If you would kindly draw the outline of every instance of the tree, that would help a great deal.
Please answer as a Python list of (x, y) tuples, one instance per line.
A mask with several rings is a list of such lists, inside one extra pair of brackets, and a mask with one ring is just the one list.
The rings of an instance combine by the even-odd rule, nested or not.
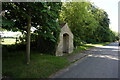
[(59, 20), (60, 23), (65, 23), (67, 22), (70, 28), (74, 35), (74, 46), (79, 46), (80, 42), (84, 41), (89, 43), (94, 42), (101, 42), (114, 41), (113, 36), (115, 37), (116, 36), (112, 34), (114, 33), (110, 30), (109, 26), (110, 22), (110, 18), (109, 20), (108, 15), (104, 10), (100, 9), (92, 3), (85, 1), (87, 2), (73, 2), (63, 3), (62, 9)]
[(88, 2), (73, 2), (75, 3), (70, 2), (68, 3), (64, 3), (62, 9), (61, 14), (59, 20), (59, 22), (65, 22), (65, 23), (67, 22), (69, 26), (70, 27), (72, 32), (73, 32), (74, 36), (74, 46), (78, 46), (79, 45), (81, 41), (88, 41), (93, 34), (93, 32), (98, 24), (98, 22), (94, 19), (92, 14), (91, 14), (89, 10), (88, 12), (89, 8), (88, 10), (89, 7), (87, 7), (91, 4)]
[[(50, 37), (51, 40), (55, 41), (55, 36), (50, 33), (54, 31), (52, 30), (55, 29), (57, 30), (54, 30), (55, 32), (59, 30), (57, 29), (58, 25), (56, 21), (57, 15), (55, 14), (54, 16), (53, 12), (58, 13), (60, 8), (61, 3), (57, 3), (51, 4), (53, 3), (37, 2), (32, 2), (34, 3), (28, 2), (24, 2), (18, 3), (20, 2), (14, 2), (10, 3), (4, 2), (2, 6), (3, 6), (3, 10), (5, 11), (5, 16), (3, 18), (3, 28), (8, 29), (6, 30), (18, 31), (22, 31), (20, 32), (25, 33), (27, 38), (26, 39), (27, 43), (26, 48), (26, 60), (28, 65), (30, 62), (30, 33), (31, 25), (37, 29), (37, 33), (41, 33), (44, 37)], [(55, 6), (54, 9), (56, 7), (56, 10), (54, 11), (52, 10), (53, 8), (51, 7)], [(54, 23), (54, 24), (51, 23), (55, 22)], [(44, 32), (47, 31), (47, 33)], [(6, 22), (7, 20), (7, 24)], [(50, 5), (52, 6), (49, 6)]]

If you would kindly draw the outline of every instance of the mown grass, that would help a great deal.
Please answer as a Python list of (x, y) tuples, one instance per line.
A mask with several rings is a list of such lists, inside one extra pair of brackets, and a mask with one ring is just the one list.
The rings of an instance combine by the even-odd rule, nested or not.
[(50, 55), (46, 55), (38, 53), (33, 53), (32, 51), (31, 56), (31, 61), (29, 65), (25, 64), (25, 59), (24, 52), (13, 52), (15, 53), (10, 53), (4, 54), (3, 52), (3, 65), (2, 63), (3, 70), (2, 68), (3, 72), (3, 76), (5, 76), (13, 78), (47, 78), (52, 74), (59, 70), (60, 69), (64, 68), (69, 65), (69, 63), (67, 59), (66, 58), (58, 57)]
[[(4, 51), (2, 59), (2, 65), (3, 69), (2, 67), (3, 76), (5, 76), (13, 78), (47, 78), (52, 74), (63, 68), (64, 68), (69, 65), (69, 60), (68, 62), (67, 58), (63, 57), (58, 57), (46, 54), (47, 55), (43, 54), (39, 53), (40, 52), (31, 51), (31, 61), (29, 65), (25, 64), (25, 52), (21, 51), (13, 52), (8, 52)], [(109, 44), (109, 42), (107, 42), (105, 43), (90, 44), (86, 44), (79, 46), (75, 49), (74, 48), (73, 54), (78, 53), (81, 51), (85, 50), (91, 47), (99, 46), (103, 46)]]
[(91, 47), (95, 47), (91, 45), (80, 45), (82, 46), (78, 46), (75, 50), (74, 48), (73, 55), (75, 53), (79, 53), (79, 52), (87, 49)]
[(8, 45), (15, 44), (16, 40), (17, 39), (11, 38), (4, 38), (3, 40), (2, 38), (1, 44), (4, 45)]
[(85, 45), (97, 47), (98, 46), (104, 46), (111, 43), (112, 42), (106, 42), (102, 43), (98, 43), (88, 44)]
[(91, 44), (93, 43), (89, 44), (82, 44), (81, 46), (77, 46), (77, 47), (78, 48), (74, 49), (73, 54), (75, 53), (79, 53), (79, 52), (87, 49), (93, 47), (102, 46), (106, 46), (104, 45), (110, 44), (110, 42), (107, 42), (103, 43), (97, 43)]

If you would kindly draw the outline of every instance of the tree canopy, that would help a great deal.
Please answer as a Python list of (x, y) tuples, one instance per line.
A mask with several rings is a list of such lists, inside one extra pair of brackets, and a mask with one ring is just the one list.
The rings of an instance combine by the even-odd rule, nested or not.
[[(60, 30), (59, 23), (68, 23), (69, 26), (71, 30), (74, 35), (74, 46), (79, 46), (81, 42), (93, 43), (94, 42), (104, 42), (115, 41), (117, 38), (117, 36), (115, 32), (114, 32), (109, 28), (110, 20), (107, 13), (104, 10), (100, 9), (92, 3), (87, 1), (85, 2), (69, 2), (65, 3), (57, 2), (16, 2), (3, 2), (2, 9), (3, 7), (3, 11), (5, 11), (5, 14), (2, 19), (3, 19), (3, 23), (2, 28), (9, 30), (15, 31), (19, 31), (26, 35), (25, 38), (25, 40), (28, 40), (28, 33), (31, 33), (31, 38), (32, 36), (31, 40), (29, 35), (29, 37), (32, 47), (39, 48), (37, 49), (42, 51), (40, 52), (55, 52), (57, 44), (59, 41), (59, 36)], [(34, 28), (33, 34), (30, 30), (31, 26), (33, 30)], [(23, 38), (22, 39), (24, 42)], [(57, 21), (58, 19), (58, 23)], [(26, 41), (25, 42), (26, 45)]]
[(57, 31), (58, 29), (58, 23), (57, 25), (56, 20), (59, 15), (59, 10), (61, 7), (60, 8), (61, 3), (56, 3), (48, 2), (50, 3), (40, 2), (26, 2), (28, 3), (24, 2), (18, 3), (19, 2), (10, 3), (6, 3), (4, 2), (2, 6), (3, 6), (3, 10), (5, 11), (5, 16), (3, 18), (3, 27), (1, 28), (4, 28), (8, 30), (17, 31), (21, 31), (22, 33), (26, 33), (27, 29), (26, 26), (27, 28), (27, 19), (28, 13), (29, 15), (28, 9), (30, 9), (31, 17), (31, 23), (32, 27), (35, 27), (37, 31), (35, 31), (41, 34), (41, 35), (45, 37), (49, 37), (53, 39), (55, 39), (53, 35), (50, 33)]
[(34, 27), (35, 29), (34, 33), (39, 36), (44, 38), (44, 39), (48, 38), (53, 42), (57, 42), (60, 30), (59, 26), (56, 20), (58, 18), (60, 9), (61, 9), (61, 3), (54, 2), (56, 3), (48, 2), (4, 2), (2, 6), (3, 10), (4, 12), (5, 10), (5, 15), (3, 17), (3, 26), (2, 28), (9, 30), (16, 31), (20, 31), (25, 34), (26, 34), (26, 39), (27, 45), (26, 49), (27, 53), (27, 57), (29, 56), (30, 52), (30, 36), (31, 30), (30, 32), (31, 27)]
[(68, 23), (69, 26), (74, 35), (74, 46), (78, 46), (80, 43), (81, 42), (102, 42), (113, 41), (115, 40), (115, 36), (111, 30), (110, 31), (109, 25), (110, 21), (108, 17), (108, 15), (104, 10), (100, 9), (93, 4), (94, 3), (89, 2), (85, 1), (87, 2), (73, 2), (63, 3), (62, 9), (61, 12), (59, 19), (59, 22), (62, 23)]

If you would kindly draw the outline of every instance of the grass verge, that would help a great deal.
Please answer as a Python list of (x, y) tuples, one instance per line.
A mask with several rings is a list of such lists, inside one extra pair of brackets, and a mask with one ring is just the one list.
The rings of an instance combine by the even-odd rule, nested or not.
[[(3, 76), (5, 76), (13, 78), (47, 78), (52, 74), (63, 68), (64, 68), (69, 65), (69, 60), (68, 62), (67, 58), (62, 57), (58, 57), (50, 55), (41, 54), (37, 52), (32, 51), (31, 54), (31, 61), (29, 65), (26, 65), (25, 62), (25, 55), (24, 57), (25, 52), (19, 51), (17, 52), (3, 53), (2, 61), (3, 63), (2, 65), (3, 69), (2, 67)], [(85, 44), (77, 47), (73, 52), (74, 53), (79, 53), (79, 52), (87, 49), (91, 47), (102, 46), (109, 44), (111, 42), (107, 42), (105, 43), (89, 44)]]
[(100, 43), (88, 44), (85, 45), (89, 46), (94, 46), (95, 47), (100, 46), (104, 46), (110, 44), (112, 42), (105, 42), (104, 43)]
[(87, 49), (91, 47), (95, 47), (92, 45), (84, 45), (86, 44), (79, 46), (75, 49), (74, 48), (73, 55), (75, 53), (79, 53), (79, 52)]
[(24, 52), (13, 52), (15, 53), (11, 53), (4, 55), (3, 56), (3, 69), (2, 73), (3, 71), (3, 76), (5, 76), (13, 78), (47, 78), (52, 74), (59, 70), (60, 69), (64, 68), (69, 65), (69, 63), (67, 59), (66, 58), (58, 57), (50, 55), (46, 55), (35, 53), (31, 53), (31, 61), (29, 65), (26, 65), (25, 63), (25, 59)]
[(78, 46), (75, 50), (74, 48), (73, 55), (75, 53), (79, 53), (79, 52), (87, 49), (93, 47), (102, 46), (106, 46), (104, 45), (110, 44), (110, 42), (106, 42), (104, 43), (99, 43), (91, 44), (93, 43), (89, 44), (84, 44), (80, 46)]
[(15, 44), (16, 40), (17, 39), (11, 38), (5, 38), (4, 40), (3, 38), (1, 44), (4, 45), (8, 45)]

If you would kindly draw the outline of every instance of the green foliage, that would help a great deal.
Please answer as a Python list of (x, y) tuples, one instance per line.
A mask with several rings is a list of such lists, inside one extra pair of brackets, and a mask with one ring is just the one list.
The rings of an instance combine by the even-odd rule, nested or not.
[[(3, 10), (5, 10), (5, 16), (3, 16), (3, 28), (9, 30), (16, 31), (20, 31), (24, 34), (26, 35), (27, 19), (29, 13), (28, 12), (28, 6), (31, 11), (31, 24), (35, 29), (33, 33), (31, 35), (31, 44), (39, 50), (39, 49), (44, 48), (40, 51), (46, 51), (55, 52), (59, 40), (60, 28), (58, 22), (56, 22), (56, 19), (59, 18), (59, 23), (68, 23), (69, 26), (74, 35), (74, 46), (79, 46), (81, 42), (93, 43), (94, 42), (105, 42), (114, 41), (118, 39), (118, 37), (114, 32), (110, 30), (109, 25), (110, 21), (108, 17), (108, 15), (104, 10), (100, 9), (93, 4), (89, 2), (74, 2), (62, 3), (64, 4), (60, 3), (54, 2), (56, 3), (50, 2), (41, 2), (27, 3), (23, 2), (23, 3), (14, 2), (12, 3), (8, 2), (4, 2), (2, 8), (3, 6)], [(25, 44), (26, 36), (23, 37), (25, 38), (21, 38), (22, 42), (22, 44)], [(53, 47), (49, 47), (50, 44)], [(61, 6), (62, 4), (62, 8), (61, 10)], [(58, 13), (61, 12), (60, 14)], [(37, 44), (37, 48), (36, 46)]]
[[(35, 29), (33, 33), (35, 36), (32, 35), (31, 38), (33, 43), (36, 42), (38, 46), (42, 45), (40, 44), (42, 42), (39, 41), (42, 41), (43, 44), (44, 42), (42, 40), (46, 40), (50, 42), (50, 43), (54, 43), (53, 46), (55, 47), (51, 49), (55, 49), (57, 45), (60, 31), (60, 28), (58, 22), (56, 22), (56, 20), (59, 16), (59, 14), (61, 7), (61, 3), (59, 2), (53, 2), (55, 3), (49, 2), (19, 2), (21, 3), (17, 2), (11, 2), (13, 3), (7, 2), (3, 2), (3, 3), (2, 7), (5, 12), (5, 16), (3, 16), (3, 28), (9, 30), (16, 31), (20, 31), (24, 34), (26, 35), (27, 31), (27, 19), (31, 17), (31, 23), (32, 27), (36, 28)], [(26, 39), (25, 35), (22, 39), (21, 37), (21, 39), (24, 44)], [(45, 47), (48, 47), (49, 44), (46, 44)], [(28, 13), (29, 10), (32, 13)], [(34, 47), (36, 46), (35, 44)]]
[[(50, 38), (46, 38), (46, 39), (43, 37), (37, 37), (39, 36), (35, 34), (31, 34), (31, 48), (30, 46), (32, 52), (33, 51), (37, 51), (41, 53), (53, 55), (56, 55), (54, 54), (56, 50), (56, 47), (55, 49), (56, 45), (55, 47), (56, 43), (56, 42), (51, 41)], [(26, 43), (25, 38), (26, 40), (26, 36), (25, 35), (22, 37), (20, 37), (20, 41), (22, 42), (19, 43), (10, 45), (4, 44), (2, 45), (4, 45), (3, 48), (7, 50), (2, 50), (8, 52), (21, 51), (25, 51)], [(9, 43), (11, 40), (8, 39)], [(6, 39), (5, 40), (6, 42)]]
[(73, 2), (63, 3), (62, 10), (60, 14), (59, 21), (61, 23), (68, 23), (69, 26), (74, 35), (74, 46), (79, 46), (80, 44), (80, 42), (84, 41), (89, 43), (94, 42), (100, 42), (115, 41), (115, 37), (114, 33), (110, 30), (109, 25), (110, 21), (108, 17), (108, 15), (104, 10), (100, 9), (93, 4), (89, 2), (85, 1), (87, 2)]
[[(49, 54), (55, 55), (54, 52), (55, 54), (56, 48), (56, 42), (52, 41), (51, 40), (50, 38), (46, 38), (45, 40), (45, 38), (36, 36), (35, 40), (34, 38), (35, 41), (31, 41), (31, 50), (38, 51), (45, 54), (46, 53), (51, 53)], [(31, 39), (32, 39), (32, 38), (31, 37)]]
[(66, 22), (68, 23), (70, 28), (74, 35), (74, 45), (77, 46), (78, 46), (81, 41), (85, 41), (93, 35), (93, 31), (95, 31), (96, 27), (96, 26), (98, 23), (92, 16), (88, 11), (88, 7), (87, 6), (91, 3), (87, 2), (76, 2), (72, 3), (65, 3), (63, 7), (62, 6), (62, 11), (60, 17), (59, 22)]

